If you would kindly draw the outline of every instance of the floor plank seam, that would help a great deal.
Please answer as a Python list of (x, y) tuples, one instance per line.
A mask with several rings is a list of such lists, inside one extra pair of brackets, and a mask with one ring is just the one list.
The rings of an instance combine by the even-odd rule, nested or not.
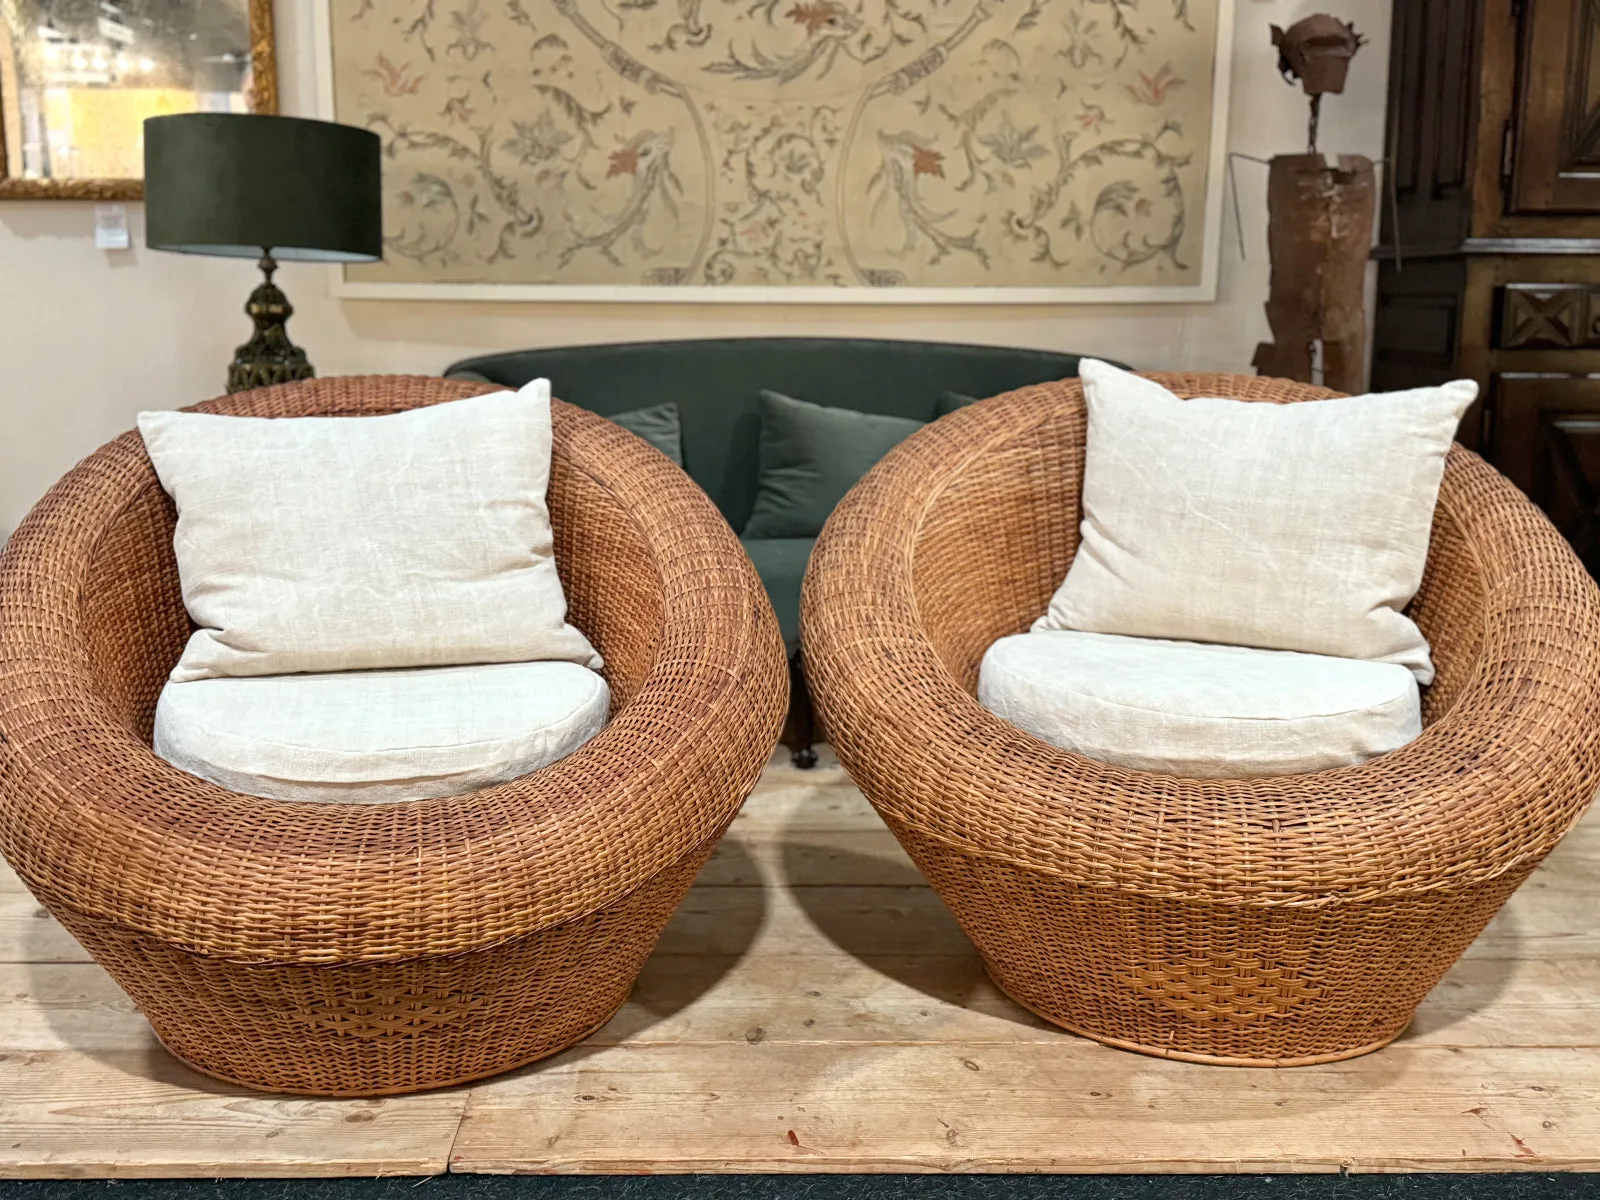
[(456, 1173), (455, 1168), (458, 1147), (464, 1126), (476, 1092), (476, 1085), (468, 1087), (462, 1103), (440, 1170), (426, 1177)]

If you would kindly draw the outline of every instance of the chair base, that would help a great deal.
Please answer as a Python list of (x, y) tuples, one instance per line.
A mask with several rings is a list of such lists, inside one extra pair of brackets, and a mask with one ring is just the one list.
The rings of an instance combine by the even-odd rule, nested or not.
[(638, 888), (592, 914), (481, 949), (401, 960), (319, 964), (243, 963), (216, 958), (40, 898), (140, 1007), (163, 1046), (182, 1062), (214, 1078), (259, 1091), (308, 1096), (352, 1097), (394, 1095), (446, 1087), (508, 1071), (567, 1049), (610, 1020), (625, 1001), (666, 923), (716, 843), (713, 838)]
[(658, 932), (630, 947), (610, 938), (603, 919), (549, 935), (535, 934), (508, 945), (461, 956), (404, 963), (302, 968), (269, 968), (259, 982), (227, 973), (228, 963), (156, 961), (190, 985), (185, 992), (144, 990), (136, 998), (161, 1045), (178, 1060), (209, 1076), (259, 1092), (318, 1097), (373, 1097), (434, 1090), (500, 1074), (564, 1051), (607, 1024), (625, 1002)]
[(1284, 1068), (1318, 1065), (1360, 1057), (1388, 1046), (1409, 1027), (1410, 1021), (1393, 1033), (1378, 1040), (1345, 1050), (1305, 1056), (1272, 1059), (1213, 1055), (1184, 1051), (1107, 1036), (1052, 1015), (1020, 998), (1004, 985), (986, 960), (985, 970), (993, 984), (1013, 1002), (1042, 1019), (1062, 1029), (1113, 1048), (1170, 1060), (1217, 1066), (1268, 1068)]
[(164, 1050), (187, 1068), (210, 1078), (259, 1093), (324, 1098), (371, 1098), (418, 1093), (467, 1084), (513, 1071), (558, 1054), (580, 1043), (603, 1028), (612, 1020), (626, 1003), (627, 995), (622, 1002), (611, 1008), (603, 1018), (577, 1036), (560, 1045), (542, 1048), (533, 1054), (454, 1078), (431, 1081), (420, 1086), (412, 1085), (381, 1089), (364, 1088), (348, 1091), (335, 1090), (310, 1092), (277, 1086), (221, 1073), (196, 1062), (174, 1049), (152, 1025), (152, 1032)]

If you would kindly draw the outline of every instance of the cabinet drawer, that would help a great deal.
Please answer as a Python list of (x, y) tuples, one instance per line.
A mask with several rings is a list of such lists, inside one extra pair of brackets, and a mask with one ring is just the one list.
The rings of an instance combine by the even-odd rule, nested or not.
[(1580, 284), (1514, 283), (1501, 287), (1495, 344), (1498, 349), (1567, 348), (1600, 348), (1600, 286)]

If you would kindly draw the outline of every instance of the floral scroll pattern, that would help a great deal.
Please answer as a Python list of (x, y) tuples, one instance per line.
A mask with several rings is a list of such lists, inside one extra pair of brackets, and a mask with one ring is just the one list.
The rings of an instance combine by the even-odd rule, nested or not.
[(1219, 6), (1227, 0), (383, 0), (330, 0), (335, 116), (384, 138), (387, 261), (350, 270), (351, 279), (378, 282), (800, 287), (1132, 287), (1193, 285), (1200, 279)]

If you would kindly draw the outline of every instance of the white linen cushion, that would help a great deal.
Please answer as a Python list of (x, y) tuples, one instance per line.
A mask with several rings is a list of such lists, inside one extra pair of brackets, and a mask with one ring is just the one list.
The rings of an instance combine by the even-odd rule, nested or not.
[(539, 662), (167, 682), (158, 701), (154, 737), (155, 753), (175, 766), (235, 792), (278, 799), (362, 803), (424, 799), (457, 794), (509, 780), (563, 758), (596, 734), (606, 723), (610, 693), (602, 676), (572, 663)]
[(1008, 636), (991, 645), (980, 665), (978, 699), (992, 712), (1053, 745), (1106, 763), (1189, 778), (1241, 778), (1302, 773), (1360, 763), (1412, 741), (1422, 730), (1416, 677), (1401, 665), (1288, 652), (1079, 632), (1040, 632)]
[(1088, 411), (1081, 547), (1036, 630), (1077, 630), (1255, 646), (1404, 664), (1425, 684), (1434, 673), (1426, 641), (1403, 611), (1420, 586), (1446, 453), (1461, 417), (1478, 390), (1471, 380), (1402, 392), (1286, 404), (1207, 398), (1182, 400), (1159, 384), (1096, 361), (1080, 363)]
[(141, 412), (138, 424), (156, 471), (180, 513), (174, 542), (184, 602), (197, 626), (170, 678), (182, 682), (218, 677), (513, 661), (562, 660), (597, 668), (601, 660), (581, 633), (568, 624), (546, 501), (552, 440), (549, 383), (541, 378), (516, 393), (495, 393), (382, 416), (266, 419), (178, 412)]

